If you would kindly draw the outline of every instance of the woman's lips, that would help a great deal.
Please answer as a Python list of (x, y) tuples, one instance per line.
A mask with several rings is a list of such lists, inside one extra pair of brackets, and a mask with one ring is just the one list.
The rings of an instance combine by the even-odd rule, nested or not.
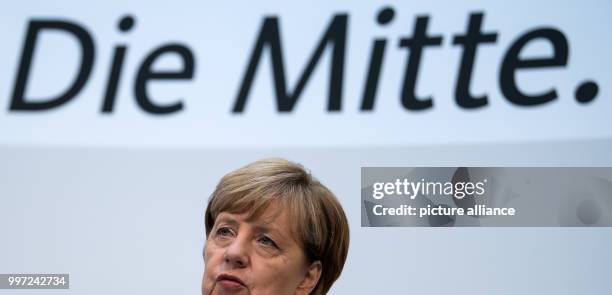
[(224, 274), (217, 276), (217, 281), (224, 289), (235, 290), (246, 287), (243, 281), (241, 280), (237, 277), (230, 275)]

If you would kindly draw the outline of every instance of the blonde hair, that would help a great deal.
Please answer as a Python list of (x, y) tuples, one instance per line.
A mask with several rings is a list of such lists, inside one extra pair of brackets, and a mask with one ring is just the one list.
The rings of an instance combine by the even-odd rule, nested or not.
[(319, 260), (322, 265), (322, 271), (320, 279), (311, 294), (325, 294), (340, 275), (347, 257), (349, 242), (349, 228), (345, 214), (339, 202), (332, 192), (323, 185), (300, 165), (283, 159), (272, 158), (255, 162), (227, 174), (222, 178), (208, 201), (205, 217), (206, 236), (208, 236), (218, 215), (222, 212), (235, 213), (243, 213), (248, 212), (250, 217), (257, 217), (274, 201), (278, 201), (282, 208), (288, 209), (294, 225), (292, 229), (294, 235), (301, 244), (305, 254), (310, 263)]

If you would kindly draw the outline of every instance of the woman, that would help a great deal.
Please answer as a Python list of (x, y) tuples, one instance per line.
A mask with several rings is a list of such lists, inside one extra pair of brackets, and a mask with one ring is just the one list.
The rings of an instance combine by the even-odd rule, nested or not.
[(282, 159), (268, 159), (255, 162), (223, 176), (209, 200), (205, 215), (205, 224), (207, 240), (204, 250), (205, 268), (202, 283), (202, 294), (326, 294), (341, 272), (348, 252), (349, 234), (347, 219), (341, 206), (333, 194), (299, 165)]

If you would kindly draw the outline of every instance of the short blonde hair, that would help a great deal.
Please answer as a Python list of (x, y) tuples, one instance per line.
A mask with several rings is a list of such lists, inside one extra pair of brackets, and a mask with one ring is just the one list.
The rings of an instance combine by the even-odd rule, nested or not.
[(218, 215), (223, 212), (234, 213), (249, 213), (250, 217), (257, 217), (274, 201), (280, 202), (282, 208), (287, 208), (292, 219), (296, 221), (292, 230), (310, 263), (319, 260), (322, 265), (321, 277), (311, 294), (325, 294), (340, 275), (347, 257), (349, 242), (349, 227), (344, 211), (334, 194), (317, 180), (299, 164), (282, 159), (273, 158), (257, 161), (225, 175), (220, 181), (209, 200), (205, 215), (205, 225), (207, 238)]

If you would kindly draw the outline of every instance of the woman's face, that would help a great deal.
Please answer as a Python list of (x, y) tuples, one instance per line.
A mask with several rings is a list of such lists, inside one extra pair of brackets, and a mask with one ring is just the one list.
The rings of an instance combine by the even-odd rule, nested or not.
[(270, 205), (259, 218), (248, 219), (248, 214), (234, 214), (223, 212), (217, 216), (214, 226), (209, 234), (204, 253), (205, 267), (202, 284), (202, 295), (215, 294), (308, 294), (315, 287), (321, 272), (321, 265), (318, 261), (309, 265), (300, 245), (292, 235), (290, 228), (293, 224), (289, 217), (286, 209), (278, 211), (276, 206)]

